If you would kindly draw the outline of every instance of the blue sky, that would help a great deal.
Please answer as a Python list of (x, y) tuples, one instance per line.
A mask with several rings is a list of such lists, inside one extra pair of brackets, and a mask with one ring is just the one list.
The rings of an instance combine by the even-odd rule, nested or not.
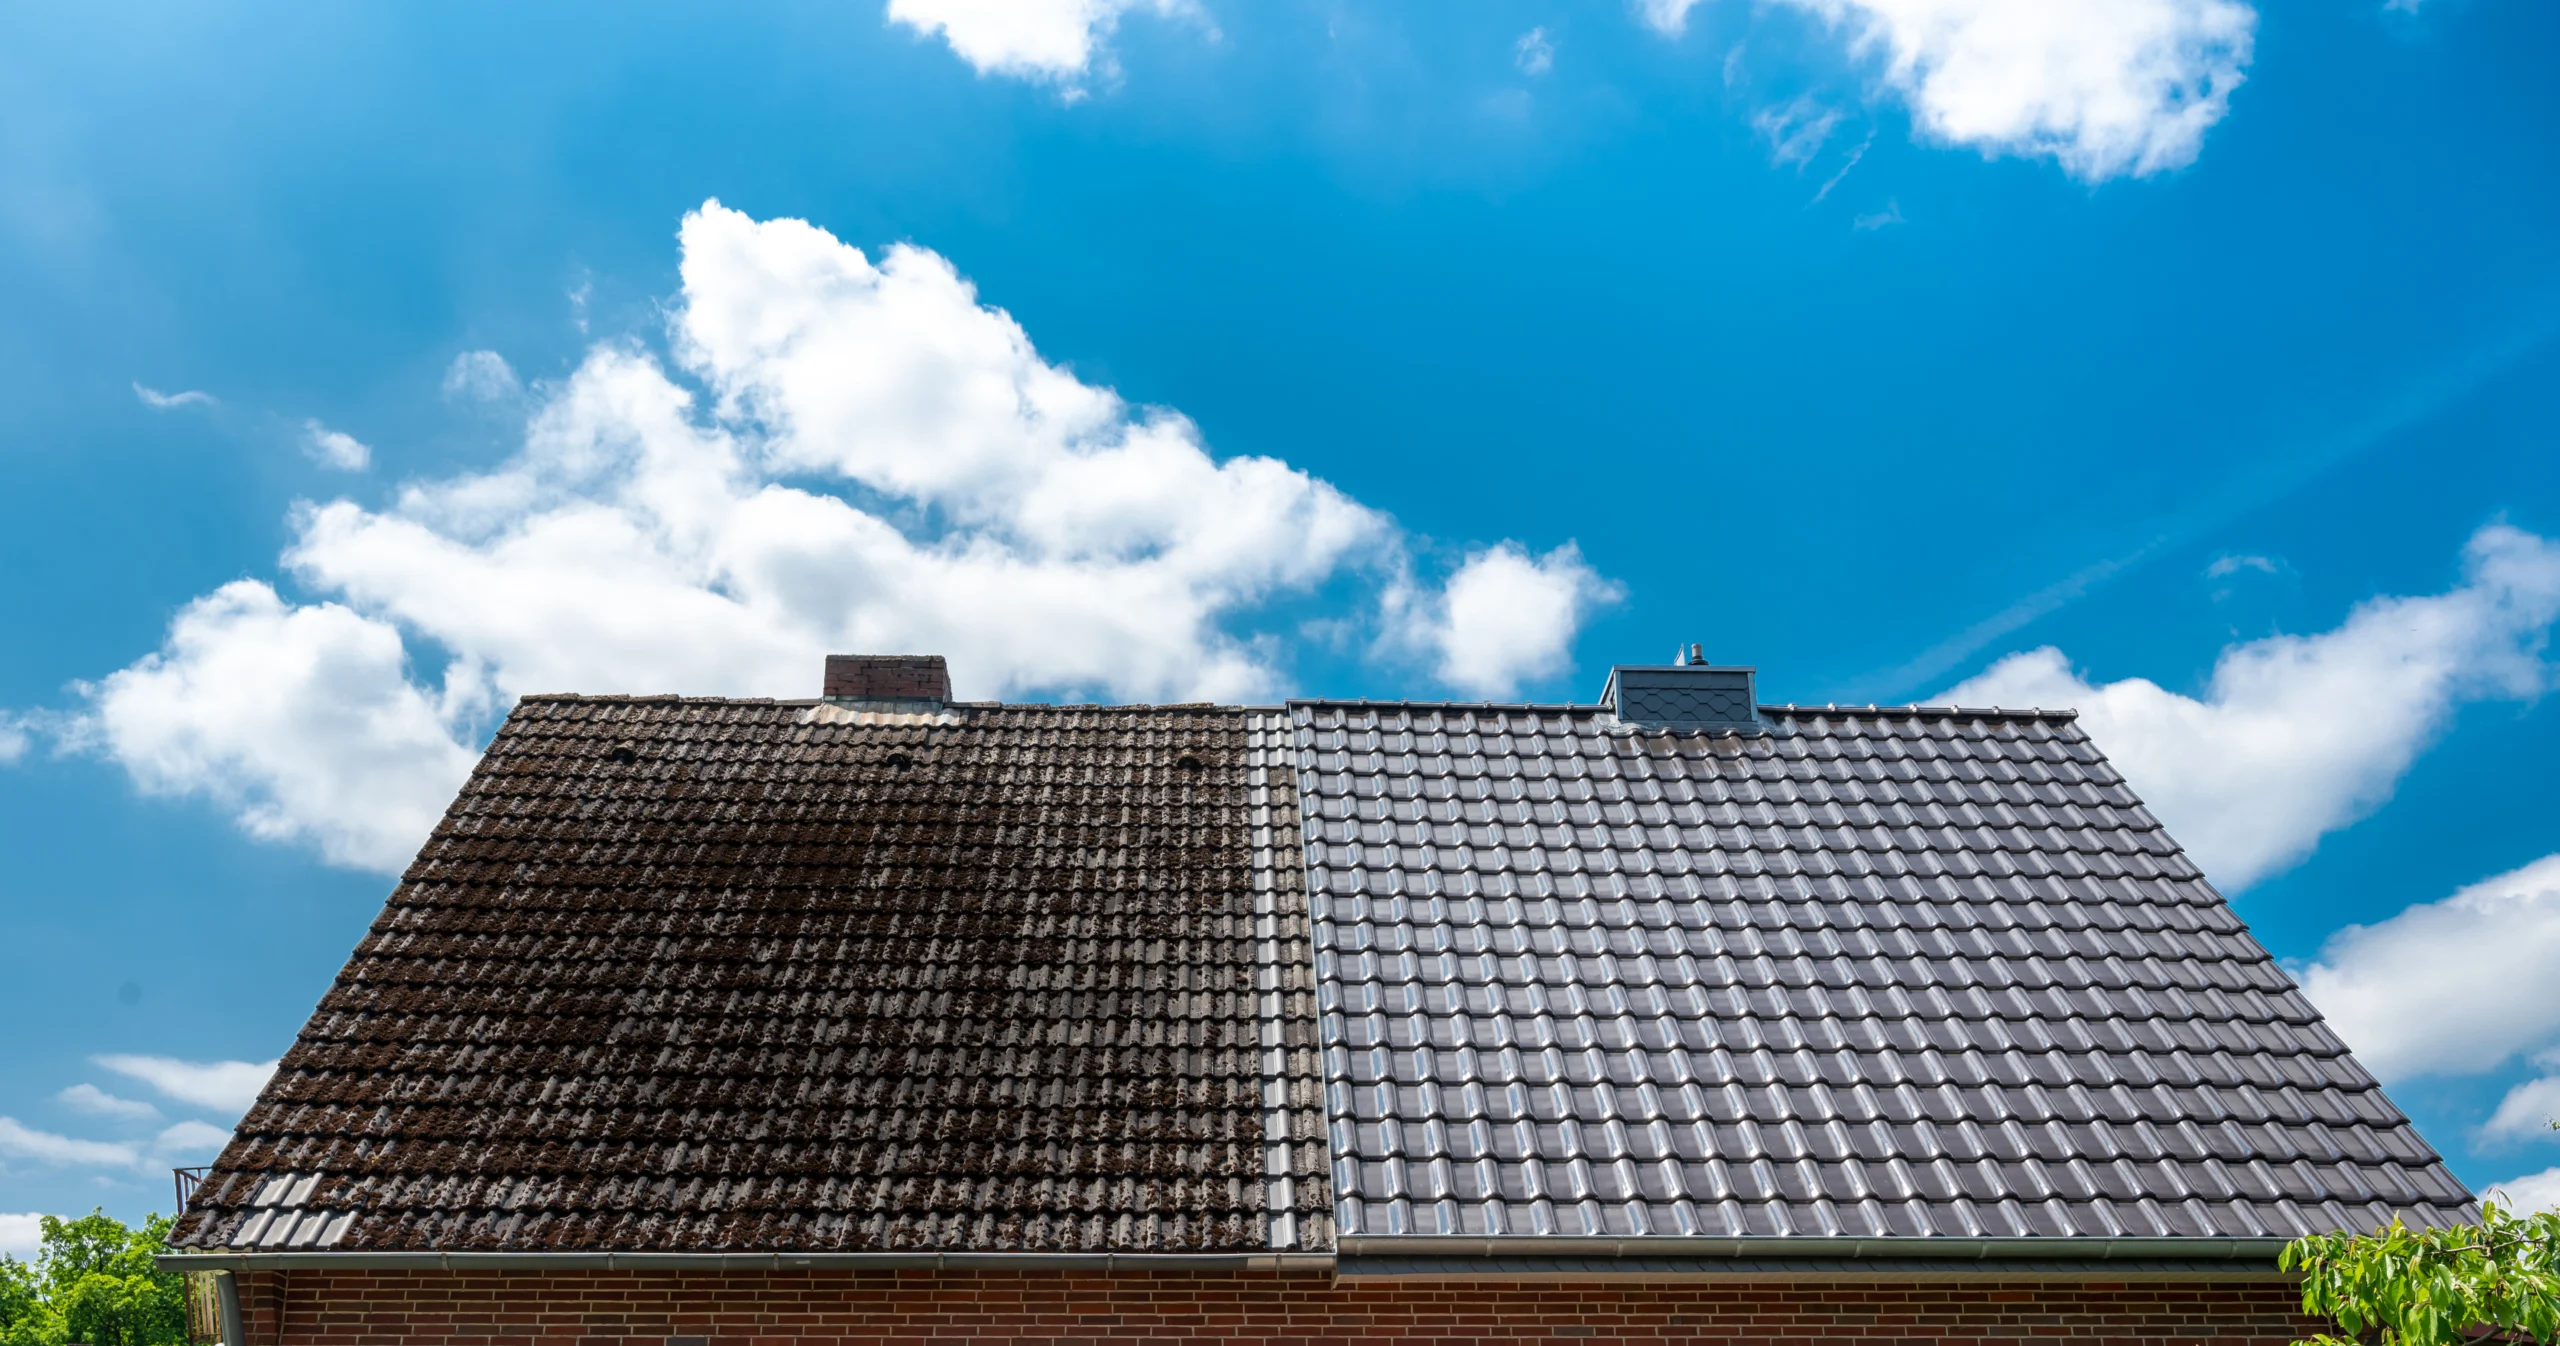
[(940, 0), (746, 6), (19, 7), (0, 14), (0, 547), (0, 902), (13, 948), (0, 984), (0, 1246), (27, 1238), (25, 1213), (166, 1208), (168, 1165), (202, 1161), (320, 994), (508, 698), (548, 689), (811, 695), (825, 648), (927, 648), (950, 654), (964, 694), (1122, 699), (1333, 693), (1587, 700), (1608, 668), (1697, 640), (1783, 701), (2068, 701), (2469, 1182), (2560, 1202), (2560, 1028), (2560, 734), (2548, 637), (2560, 607), (2560, 84), (2560, 13), (2522, 0), (2093, 0), (2036, 7), (2036, 32), (1986, 0), (1414, 5), (1062, 2), (974, 20)]

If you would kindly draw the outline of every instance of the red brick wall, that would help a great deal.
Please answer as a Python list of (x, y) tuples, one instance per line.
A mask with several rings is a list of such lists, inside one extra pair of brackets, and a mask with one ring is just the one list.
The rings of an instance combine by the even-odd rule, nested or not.
[(919, 698), (949, 700), (950, 690), (946, 663), (942, 656), (894, 656), (830, 655), (825, 660), (822, 696), (831, 698), (872, 699)]
[(1332, 1280), (1323, 1274), (1175, 1273), (1104, 1275), (929, 1271), (742, 1274), (365, 1272), (304, 1270), (242, 1277), (248, 1346), (664, 1346), (667, 1336), (707, 1337), (709, 1346), (797, 1346), (801, 1343), (968, 1341), (1039, 1343), (1135, 1341), (1464, 1343), (1484, 1340), (1698, 1342), (1753, 1346), (2060, 1341), (2128, 1346), (2248, 1346), (2292, 1342), (2315, 1326), (2297, 1317), (2298, 1291), (2280, 1282), (2085, 1284), (1554, 1283)]

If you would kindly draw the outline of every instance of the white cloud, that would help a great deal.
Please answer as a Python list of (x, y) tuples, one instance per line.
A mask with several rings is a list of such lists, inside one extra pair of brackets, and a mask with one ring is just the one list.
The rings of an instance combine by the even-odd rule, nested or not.
[(41, 1213), (0, 1213), (0, 1255), (30, 1261), (40, 1253), (42, 1244)]
[(1677, 37), (1685, 31), (1688, 12), (1699, 4), (1702, 0), (1632, 0), (1632, 7), (1641, 21), (1665, 36)]
[(453, 736), (458, 708), (480, 704), (466, 693), (438, 701), (407, 681), (403, 642), (396, 628), (335, 603), (289, 606), (265, 583), (242, 579), (193, 602), (175, 618), (162, 650), (82, 690), (91, 704), (73, 741), (115, 758), (147, 794), (204, 797), (231, 812), (242, 827), (263, 840), (310, 844), (332, 863), (384, 871), (401, 869), (468, 773), (474, 754)]
[(331, 429), (316, 419), (305, 420), (304, 452), (315, 462), (341, 470), (360, 471), (369, 466), (371, 449), (366, 444), (343, 432)]
[[(532, 415), (520, 453), (494, 469), (408, 486), (388, 508), (342, 500), (298, 508), (286, 565), (321, 602), (292, 605), (255, 580), (225, 586), (178, 615), (163, 650), (89, 688), (83, 743), (122, 762), (145, 790), (211, 797), (260, 837), (311, 844), (338, 864), (398, 870), (467, 772), (476, 725), (506, 699), (541, 690), (807, 696), (828, 651), (919, 651), (946, 654), (964, 697), (1091, 693), (1139, 701), (1264, 698), (1281, 691), (1278, 638), (1234, 632), (1270, 603), (1341, 583), (1431, 619), (1425, 647), (1473, 689), (1560, 669), (1584, 609), (1606, 588), (1568, 548), (1534, 562), (1512, 544), (1475, 558), (1446, 595), (1411, 575), (1394, 521), (1283, 461), (1212, 456), (1195, 425), (1171, 410), (1135, 407), (1042, 358), (1027, 334), (932, 251), (900, 245), (874, 259), (799, 220), (759, 222), (710, 202), (682, 225), (682, 300), (673, 308), (675, 370), (624, 345), (602, 344)], [(411, 682), (409, 649), (443, 658), (441, 691)], [(1519, 610), (1480, 614), (1474, 597), (1508, 577)], [(1473, 656), (1498, 624), (1509, 646)]]
[(2560, 604), (2560, 545), (2499, 524), (2479, 531), (2465, 548), (2465, 583), (2439, 596), (2370, 599), (2335, 630), (2315, 636), (2277, 636), (2224, 649), (2202, 699), (2172, 693), (2143, 678), (2092, 686), (2052, 647), (2010, 656), (1935, 700), (1959, 705), (2077, 707), (2084, 729), (2215, 882), (2234, 892), (2303, 858), (2325, 833), (2349, 824), (2386, 800), (2413, 760), (2464, 700), (2535, 697), (2550, 681), (2541, 655)]
[(2227, 554), (2216, 558), (2207, 568), (2205, 575), (2210, 578), (2222, 578), (2235, 575), (2245, 570), (2271, 575), (2280, 573), (2280, 565), (2273, 559), (2262, 555), (2242, 554)]
[(2560, 1133), (2553, 1130), (2553, 1121), (2560, 1118), (2560, 1077), (2545, 1077), (2519, 1083), (2507, 1093), (2481, 1130), (2484, 1138), (2512, 1140), (2527, 1139), (2560, 1139)]
[(1862, 232), (1870, 232), (1906, 223), (1896, 201), (1889, 201), (1885, 210), (1857, 215), (1853, 221), (1853, 229)]
[[(442, 392), (450, 400), (493, 402), (509, 400), (522, 391), (520, 381), (508, 362), (495, 351), (473, 350), (458, 354), (448, 367), (442, 382)], [(586, 288), (583, 284), (571, 297), (583, 332)]]
[(1592, 609), (1618, 599), (1621, 590), (1595, 574), (1570, 542), (1538, 558), (1509, 542), (1471, 554), (1440, 594), (1389, 593), (1390, 639), (1421, 648), (1435, 658), (1438, 676), (1456, 688), (1495, 698), (1514, 695), (1523, 681), (1552, 675), (1567, 667), (1571, 638)]
[(1520, 37), (1515, 44), (1515, 64), (1522, 73), (1534, 77), (1546, 75), (1552, 68), (1554, 57), (1554, 44), (1544, 27), (1535, 27)]
[(230, 1141), (232, 1131), (197, 1120), (190, 1119), (181, 1121), (161, 1131), (153, 1142), (155, 1155), (171, 1157), (201, 1156), (217, 1153)]
[(2300, 979), (2305, 992), (2370, 1071), (2387, 1081), (2430, 1074), (2459, 1075), (2486, 1071), (2517, 1055), (2560, 1044), (2560, 950), (2560, 854), (2461, 889), (2442, 901), (2417, 905), (2372, 926), (2348, 926), (2331, 936)]
[[(1985, 152), (2051, 157), (2074, 175), (2091, 182), (2176, 168), (2194, 160), (2206, 131), (2223, 117), (2252, 57), (2256, 12), (2242, 0), (1781, 0), (1847, 33), (1853, 53), (1879, 61), (1881, 82), (1910, 105), (1924, 137)], [(1638, 0), (1638, 17), (1666, 36), (1678, 36), (1696, 0)]]
[(195, 1062), (152, 1055), (104, 1055), (93, 1058), (97, 1065), (149, 1085), (168, 1097), (213, 1111), (235, 1116), (246, 1111), (277, 1067), (279, 1061), (251, 1062), (234, 1060)]
[(139, 1121), (156, 1120), (160, 1115), (158, 1109), (146, 1102), (125, 1099), (108, 1093), (91, 1084), (82, 1083), (71, 1086), (57, 1095), (57, 1100), (78, 1110), (96, 1115)]
[(12, 764), (22, 757), (32, 742), (28, 724), (23, 718), (0, 710), (0, 765)]
[(2560, 1211), (2560, 1168), (2550, 1168), (2543, 1171), (2489, 1184), (2482, 1192), (2483, 1196), (2497, 1198), (2515, 1214), (2530, 1214), (2547, 1211)]
[(174, 393), (164, 393), (136, 382), (132, 384), (135, 395), (147, 406), (156, 410), (169, 410), (192, 406), (210, 406), (216, 404), (216, 399), (210, 394), (195, 390), (187, 390)]
[(1801, 167), (1818, 153), (1842, 118), (1842, 114), (1808, 95), (1801, 95), (1787, 103), (1763, 108), (1753, 114), (1752, 125), (1769, 144), (1773, 165)]
[(84, 1140), (30, 1128), (7, 1116), (0, 1116), (0, 1155), (29, 1159), (52, 1165), (129, 1168), (137, 1167), (143, 1162), (142, 1151), (130, 1144)]
[(1125, 14), (1144, 10), (1167, 16), (1197, 13), (1190, 0), (888, 0), (886, 18), (928, 36), (940, 34), (952, 50), (981, 74), (998, 74), (1068, 83), (1109, 62), (1103, 44)]

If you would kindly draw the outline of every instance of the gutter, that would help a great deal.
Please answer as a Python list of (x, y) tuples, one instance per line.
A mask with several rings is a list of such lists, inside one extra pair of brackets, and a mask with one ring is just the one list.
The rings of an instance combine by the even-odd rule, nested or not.
[[(628, 1251), (550, 1252), (179, 1251), (155, 1256), (155, 1266), (162, 1271), (230, 1273), (287, 1269), (478, 1270), (511, 1271), (623, 1270), (727, 1273), (800, 1270), (985, 1269), (1112, 1271), (1251, 1270), (1260, 1271), (1333, 1271), (1336, 1257), (1321, 1253), (1158, 1254), (1133, 1253), (829, 1252), (783, 1253), (632, 1252)], [(226, 1314), (236, 1314), (236, 1288), (224, 1288)], [(219, 1283), (232, 1287), (232, 1276), (223, 1274)]]
[[(2223, 1262), (2271, 1269), (2288, 1240), (2279, 1238), (2093, 1238), (1583, 1237), (1348, 1235), (1337, 1238), (1337, 1254), (1344, 1258), (1523, 1259), (1684, 1259), (1689, 1261), (1891, 1263), (2046, 1262), (2062, 1265)], [(809, 1270), (956, 1270), (979, 1269), (1123, 1271), (1239, 1270), (1334, 1272), (1336, 1253), (1143, 1254), (1139, 1253), (907, 1252), (440, 1252), (279, 1250), (175, 1252), (158, 1255), (154, 1263), (163, 1271), (226, 1273), (303, 1268), (463, 1271), (621, 1270), (725, 1273)], [(225, 1313), (236, 1313), (236, 1290), (224, 1275)]]
[(1862, 1238), (1779, 1236), (1725, 1238), (1646, 1236), (1632, 1238), (1396, 1235), (1338, 1235), (1336, 1242), (1340, 1256), (1772, 1259), (2052, 1261), (2074, 1263), (2125, 1261), (2262, 1261), (2272, 1267), (2279, 1252), (2292, 1240), (2281, 1238), (2064, 1238), (1908, 1237)]

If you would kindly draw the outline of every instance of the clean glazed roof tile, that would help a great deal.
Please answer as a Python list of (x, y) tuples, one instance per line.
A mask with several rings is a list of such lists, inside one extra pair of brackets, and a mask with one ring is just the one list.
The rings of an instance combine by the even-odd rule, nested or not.
[(1251, 1252), (1331, 1246), (1290, 736), (1282, 715), (1215, 708), (952, 707), (933, 714), (850, 713), (807, 703), (539, 696), (520, 703), (190, 1204), (173, 1242), (196, 1249)]
[(1765, 735), (1641, 732), (1594, 708), (1295, 702), (1338, 1233), (1350, 1236), (2261, 1238), (2371, 1226), (2396, 1214), (2429, 1226), (2471, 1217), (2471, 1199), (2066, 714), (1771, 709)]

